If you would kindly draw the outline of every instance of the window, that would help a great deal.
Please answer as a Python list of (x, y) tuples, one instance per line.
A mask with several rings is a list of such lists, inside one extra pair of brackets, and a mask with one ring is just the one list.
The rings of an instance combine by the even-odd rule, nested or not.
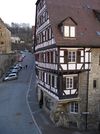
[(45, 42), (45, 41), (46, 37), (45, 39), (46, 35), (46, 33), (47, 32), (43, 31), (43, 42)]
[(47, 64), (49, 61), (49, 52), (46, 52), (45, 55), (45, 60)]
[(49, 82), (48, 80), (49, 83), (47, 84), (51, 85), (51, 75), (49, 73)]
[(1, 44), (4, 44), (4, 42), (1, 42)]
[(75, 62), (76, 60), (76, 52), (74, 51), (69, 51), (68, 54), (68, 61), (71, 62)]
[(72, 89), (73, 87), (73, 77), (66, 77), (66, 89)]
[(60, 50), (60, 56), (64, 56), (64, 51), (62, 50)]
[(48, 29), (48, 35), (49, 41), (52, 37), (52, 30), (50, 26)]
[(39, 71), (39, 80), (41, 80), (41, 71)]
[(46, 41), (48, 41), (48, 29), (46, 29), (45, 37), (46, 35), (45, 39), (46, 37)]
[(60, 50), (60, 63), (64, 63), (64, 51), (62, 50)]
[(54, 79), (54, 87), (57, 88), (57, 76), (55, 76)]
[(54, 86), (54, 76), (52, 74), (52, 83), (51, 84), (53, 88)]
[(49, 17), (48, 18), (48, 13), (49, 12), (45, 11), (45, 21), (47, 21)]
[(75, 37), (75, 26), (64, 26), (64, 36), (67, 37)]
[(53, 63), (53, 56), (54, 54), (53, 53), (55, 52), (51, 51), (51, 63)]
[(70, 105), (70, 112), (78, 113), (78, 103), (76, 102), (72, 102)]
[(48, 72), (46, 75), (46, 84), (51, 85), (51, 76)]
[(44, 83), (44, 74), (45, 76), (44, 72), (41, 72), (41, 79)]
[(46, 84), (48, 84), (48, 73), (46, 73)]
[(97, 79), (94, 79), (93, 82), (93, 88), (97, 88)]

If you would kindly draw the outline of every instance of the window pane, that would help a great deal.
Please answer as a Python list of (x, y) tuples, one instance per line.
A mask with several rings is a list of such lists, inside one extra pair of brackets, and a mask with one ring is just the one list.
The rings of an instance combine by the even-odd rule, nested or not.
[(70, 88), (74, 87), (73, 86), (73, 82), (71, 77), (70, 79)]
[(72, 61), (75, 62), (75, 52), (72, 52)]
[(54, 76), (52, 74), (52, 87), (54, 87)]
[(70, 51), (68, 53), (68, 61), (71, 62), (75, 62), (76, 60), (76, 52)]
[(64, 63), (64, 57), (60, 57), (60, 63)]
[(65, 37), (69, 37), (69, 26), (64, 26), (64, 35)]
[(68, 61), (71, 62), (71, 52), (69, 52), (68, 55)]
[(54, 79), (54, 87), (57, 88), (57, 76), (55, 76)]
[(78, 103), (76, 102), (72, 102), (71, 105), (71, 110), (70, 108), (71, 112), (75, 112), (78, 113)]
[(66, 89), (72, 89), (73, 87), (73, 78), (66, 78)]
[(72, 101), (71, 106), (71, 112), (74, 112), (74, 103)]
[(96, 88), (97, 86), (96, 80), (93, 80), (93, 88)]
[(64, 56), (64, 51), (60, 50), (60, 56)]
[(66, 87), (69, 88), (69, 78), (67, 78), (66, 81)]
[(78, 103), (75, 103), (75, 112), (78, 112)]
[(72, 26), (70, 28), (70, 37), (75, 37), (75, 28), (76, 27)]

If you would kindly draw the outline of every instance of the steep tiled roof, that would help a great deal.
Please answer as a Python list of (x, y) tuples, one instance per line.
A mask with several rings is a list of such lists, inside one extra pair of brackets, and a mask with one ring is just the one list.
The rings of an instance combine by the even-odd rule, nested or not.
[[(100, 32), (100, 22), (96, 17), (94, 14), (94, 10), (100, 10), (100, 0), (45, 0), (49, 15), (51, 24), (53, 30), (54, 36), (56, 40), (57, 45), (66, 46), (78, 46), (99, 47), (100, 45), (100, 36), (97, 34), (95, 33)], [(58, 26), (63, 20), (67, 18), (67, 17), (71, 17), (77, 24), (76, 29), (76, 38), (71, 40), (72, 39), (65, 39), (62, 35), (58, 27)]]

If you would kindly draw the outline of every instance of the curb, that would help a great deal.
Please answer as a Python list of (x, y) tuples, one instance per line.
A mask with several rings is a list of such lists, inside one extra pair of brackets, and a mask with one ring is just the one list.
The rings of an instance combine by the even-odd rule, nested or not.
[(27, 92), (26, 95), (26, 102), (30, 113), (33, 121), (35, 125), (38, 130), (39, 134), (42, 134), (42, 132), (39, 127), (32, 113), (30, 106), (28, 102), (28, 96), (30, 89), (30, 85), (31, 87), (33, 73), (32, 72), (30, 79)]

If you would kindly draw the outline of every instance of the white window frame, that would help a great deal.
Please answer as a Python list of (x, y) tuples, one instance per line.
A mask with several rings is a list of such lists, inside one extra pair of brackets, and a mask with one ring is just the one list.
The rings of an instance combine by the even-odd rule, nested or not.
[(60, 50), (60, 56), (64, 56), (64, 51), (62, 50)]
[(64, 63), (64, 57), (60, 57), (60, 63)]
[(64, 51), (62, 50), (60, 50), (60, 63), (64, 63)]
[(39, 81), (41, 78), (41, 71), (39, 71)]
[(46, 73), (44, 73), (44, 81), (46, 84)]
[(70, 105), (70, 112), (73, 113), (78, 113), (79, 109), (79, 105), (78, 102), (71, 102)]
[(73, 89), (73, 77), (66, 77), (66, 89)]
[(55, 76), (54, 79), (54, 87), (57, 88), (57, 76)]
[[(68, 59), (69, 61), (69, 56), (71, 53), (71, 57), (69, 62), (76, 62), (76, 51), (68, 51)], [(73, 57), (75, 53), (75, 58), (73, 58)]]
[(53, 51), (53, 63), (55, 63), (55, 51)]
[(47, 83), (49, 86), (49, 73), (47, 73)]
[(75, 26), (64, 26), (64, 37), (76, 38), (75, 37), (75, 33), (76, 29)]

